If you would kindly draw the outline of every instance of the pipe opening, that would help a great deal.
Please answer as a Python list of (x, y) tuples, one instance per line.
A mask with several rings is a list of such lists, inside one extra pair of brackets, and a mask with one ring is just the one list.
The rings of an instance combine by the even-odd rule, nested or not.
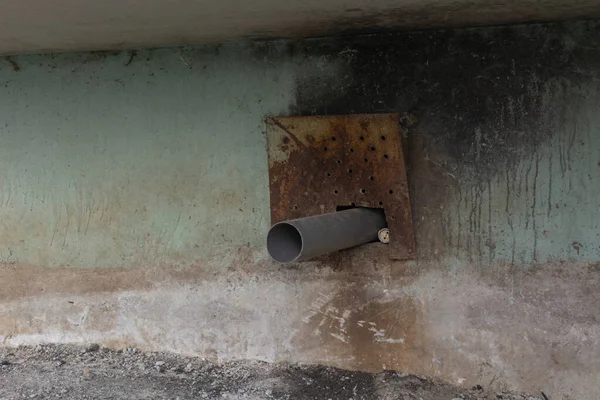
[(297, 228), (290, 224), (284, 222), (274, 225), (269, 231), (267, 237), (267, 249), (270, 256), (276, 261), (280, 263), (289, 263), (295, 261), (301, 253), (303, 245), (302, 237)]

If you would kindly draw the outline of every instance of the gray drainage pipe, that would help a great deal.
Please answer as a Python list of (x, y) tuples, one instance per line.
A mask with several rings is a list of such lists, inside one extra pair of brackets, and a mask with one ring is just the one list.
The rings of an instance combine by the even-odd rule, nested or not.
[(267, 235), (267, 249), (269, 254), (275, 261), (285, 264), (305, 260), (328, 253), (356, 246), (377, 240), (379, 230), (387, 226), (383, 210), (366, 208), (354, 208), (348, 210), (280, 222), (272, 226)]

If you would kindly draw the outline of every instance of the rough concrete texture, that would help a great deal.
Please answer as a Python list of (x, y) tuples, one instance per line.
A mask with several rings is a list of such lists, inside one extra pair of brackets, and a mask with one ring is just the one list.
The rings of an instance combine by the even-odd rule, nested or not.
[(419, 29), (564, 20), (579, 18), (600, 18), (600, 4), (595, 0), (371, 0), (367, 2), (359, 0), (314, 0), (292, 1), (259, 0), (247, 1), (234, 0), (208, 1), (184, 0), (145, 0), (143, 6), (136, 0), (105, 0), (101, 2), (86, 0), (55, 0), (50, 3), (40, 0), (4, 1), (0, 21), (0, 55), (49, 51), (99, 50), (215, 43), (245, 38), (313, 37), (354, 33), (377, 32), (393, 29)]
[[(451, 383), (545, 393), (552, 398), (598, 398), (597, 372), (600, 368), (600, 250), (599, 245), (600, 127), (600, 23), (577, 23), (447, 31), (130, 52), (12, 57), (0, 71), (0, 147), (1, 199), (0, 339), (5, 346), (46, 342), (98, 342), (111, 346), (196, 355), (218, 362), (241, 359), (314, 363), (369, 372), (391, 369), (437, 377)], [(403, 129), (418, 253), (417, 262), (389, 262), (379, 243), (288, 268), (269, 262), (263, 244), (269, 222), (267, 164), (263, 119), (269, 115), (300, 115), (399, 112)]]
[(349, 371), (328, 367), (308, 365), (271, 364), (255, 361), (232, 362), (218, 365), (196, 358), (188, 358), (161, 353), (141, 353), (135, 348), (114, 351), (92, 344), (85, 347), (42, 345), (12, 349), (0, 349), (0, 398), (5, 400), (58, 398), (83, 400), (88, 399), (248, 399), (257, 399), (406, 400), (418, 399), (427, 400), (441, 399), (480, 400), (488, 399), (523, 400), (545, 400), (545, 392), (533, 395), (487, 390), (479, 384), (469, 388), (460, 388), (434, 379), (392, 371), (386, 371), (376, 374)]

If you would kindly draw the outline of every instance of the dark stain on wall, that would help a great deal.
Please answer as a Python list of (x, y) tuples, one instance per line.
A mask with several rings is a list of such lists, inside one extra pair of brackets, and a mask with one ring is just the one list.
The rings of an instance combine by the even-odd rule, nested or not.
[[(428, 145), (443, 149), (444, 166), (454, 173), (477, 180), (514, 159), (534, 151), (538, 144), (547, 140), (552, 133), (543, 126), (541, 110), (547, 83), (554, 79), (572, 83), (591, 78), (600, 65), (600, 31), (597, 22), (575, 24), (555, 24), (392, 34), (296, 41), (289, 44), (288, 53), (305, 67), (297, 81), (296, 104), (291, 113), (296, 115), (398, 112), (403, 117), (402, 122), (409, 136), (424, 136)], [(325, 72), (318, 66), (324, 62), (339, 66), (335, 74)], [(560, 85), (551, 90), (563, 90)]]
[[(581, 217), (579, 232), (595, 229), (595, 200), (586, 187), (596, 184), (595, 175), (588, 172), (585, 160), (591, 157), (595, 166), (593, 123), (588, 110), (597, 109), (596, 89), (600, 82), (600, 23), (595, 21), (384, 34), (279, 42), (278, 51), (267, 56), (293, 62), (296, 67), (295, 103), (290, 108), (290, 115), (323, 115), (394, 112), (399, 114), (403, 139), (419, 259), (441, 260), (449, 256), (482, 266), (497, 262), (522, 263), (567, 260), (597, 259), (596, 251), (577, 251), (570, 244), (581, 241), (581, 233), (571, 237), (564, 225), (565, 218), (572, 220), (575, 215), (593, 215)], [(268, 47), (257, 46), (257, 52), (263, 58)]]

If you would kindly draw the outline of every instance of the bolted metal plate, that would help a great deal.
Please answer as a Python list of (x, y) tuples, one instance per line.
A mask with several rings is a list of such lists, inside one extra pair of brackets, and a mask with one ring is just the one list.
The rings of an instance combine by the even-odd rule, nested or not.
[(389, 245), (390, 259), (412, 259), (415, 255), (415, 248), (407, 180), (397, 114), (376, 114), (370, 115), (289, 117), (267, 117), (267, 131), (269, 164), (271, 223), (336, 211), (337, 206), (359, 206), (385, 209), (390, 239)]

